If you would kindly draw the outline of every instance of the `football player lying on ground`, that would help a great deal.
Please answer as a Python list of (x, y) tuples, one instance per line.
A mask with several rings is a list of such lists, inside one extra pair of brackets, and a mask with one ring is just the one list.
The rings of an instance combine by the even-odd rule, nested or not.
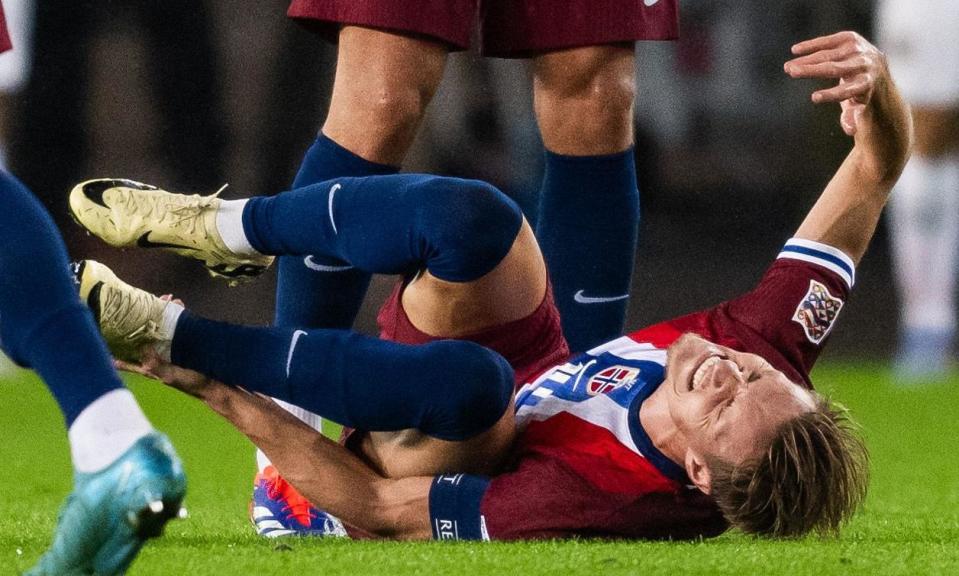
[[(791, 240), (752, 292), (711, 309), (642, 329), (569, 359), (537, 242), (514, 204), (491, 186), (476, 181), (409, 175), (338, 179), (277, 195), (232, 202), (173, 194), (128, 181), (98, 180), (76, 186), (70, 208), (84, 226), (114, 245), (160, 244), (201, 260), (216, 274), (261, 270), (275, 254), (330, 255), (372, 272), (404, 274), (404, 280), (380, 313), (384, 341), (340, 330), (301, 330), (236, 326), (197, 317), (178, 304), (124, 284), (102, 265), (88, 261), (81, 272), (81, 289), (118, 357), (200, 399), (247, 435), (303, 495), (347, 524), (350, 534), (406, 539), (505, 539), (570, 536), (681, 538), (716, 535), (732, 525), (750, 533), (779, 536), (836, 531), (864, 499), (868, 457), (843, 412), (812, 390), (809, 372), (854, 283), (854, 267), (867, 248), (890, 190), (908, 156), (912, 126), (880, 52), (855, 33), (846, 32), (797, 44), (785, 70), (794, 77), (839, 79), (838, 85), (813, 93), (813, 102), (841, 102), (841, 127), (855, 139), (851, 151)], [(342, 446), (329, 441), (261, 395), (287, 400), (355, 430)]]

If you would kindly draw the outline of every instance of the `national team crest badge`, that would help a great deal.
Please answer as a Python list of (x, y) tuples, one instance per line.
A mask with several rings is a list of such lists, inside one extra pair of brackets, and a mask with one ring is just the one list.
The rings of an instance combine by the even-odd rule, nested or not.
[(814, 280), (811, 280), (809, 289), (797, 308), (792, 319), (802, 326), (808, 341), (818, 345), (826, 336), (830, 332), (835, 320), (844, 304), (842, 300), (831, 295), (826, 286)]
[(587, 383), (586, 390), (591, 395), (608, 394), (621, 387), (626, 386), (630, 386), (636, 379), (639, 374), (640, 369), (618, 365), (601, 370), (591, 377)]

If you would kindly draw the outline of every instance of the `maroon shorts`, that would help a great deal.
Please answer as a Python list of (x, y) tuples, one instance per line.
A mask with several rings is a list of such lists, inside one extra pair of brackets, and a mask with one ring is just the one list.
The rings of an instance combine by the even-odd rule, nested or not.
[(6, 25), (5, 18), (2, 7), (2, 0), (0, 0), (0, 53), (4, 52), (11, 49), (12, 45)]
[(581, 46), (603, 45), (641, 40), (669, 40), (678, 37), (678, 0), (355, 0), (293, 0), (288, 11), (289, 16), (304, 22), (333, 37), (340, 25), (356, 25), (434, 38), (456, 49), (468, 48), (477, 22), (484, 55), (502, 57), (524, 57), (534, 53)]
[[(530, 381), (545, 370), (563, 362), (570, 356), (569, 347), (562, 333), (559, 313), (554, 302), (551, 287), (548, 287), (544, 300), (534, 312), (522, 319), (491, 327), (457, 338), (474, 342), (496, 351), (506, 359), (514, 370), (516, 387)], [(380, 309), (377, 320), (381, 331), (380, 335), (382, 339), (408, 344), (422, 344), (441, 339), (424, 333), (416, 328), (409, 319), (404, 309), (400, 298), (404, 284), (400, 282)]]

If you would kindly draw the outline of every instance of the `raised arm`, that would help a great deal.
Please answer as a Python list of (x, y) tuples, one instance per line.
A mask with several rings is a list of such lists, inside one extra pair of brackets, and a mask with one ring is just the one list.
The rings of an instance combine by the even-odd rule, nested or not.
[(909, 109), (900, 96), (888, 69), (884, 54), (855, 32), (841, 32), (836, 34), (802, 42), (792, 47), (792, 51), (797, 57), (785, 63), (785, 72), (795, 78), (838, 79), (838, 85), (812, 93), (812, 101), (816, 104), (838, 102), (842, 108), (840, 123), (846, 133), (854, 138), (854, 146), (813, 207), (796, 233), (796, 237), (821, 242), (842, 250), (858, 264), (870, 242), (889, 194), (908, 159), (912, 141), (912, 123)]

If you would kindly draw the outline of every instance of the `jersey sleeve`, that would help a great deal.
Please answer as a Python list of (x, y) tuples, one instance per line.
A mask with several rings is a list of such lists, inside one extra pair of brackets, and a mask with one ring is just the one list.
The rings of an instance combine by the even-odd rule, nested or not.
[(733, 330), (745, 328), (738, 337), (751, 350), (760, 350), (765, 347), (754, 341), (760, 340), (779, 353), (808, 384), (808, 376), (845, 304), (855, 280), (854, 262), (840, 250), (818, 242), (794, 238), (788, 241), (754, 290), (717, 308), (715, 312), (718, 323), (731, 326)]
[(697, 490), (681, 487), (674, 492), (657, 491), (644, 494), (625, 494), (601, 490), (556, 459), (538, 457), (523, 459), (519, 468), (493, 478), (482, 499), (480, 509), (490, 540), (517, 540), (580, 537), (623, 539), (668, 539), (683, 540), (718, 536), (729, 526), (711, 499)]

